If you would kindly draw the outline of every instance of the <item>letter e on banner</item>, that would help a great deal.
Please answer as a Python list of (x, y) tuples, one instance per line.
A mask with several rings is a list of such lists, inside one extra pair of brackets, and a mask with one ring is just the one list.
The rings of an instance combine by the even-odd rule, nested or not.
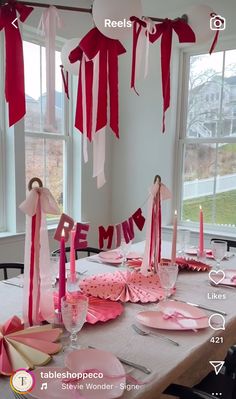
[(58, 226), (54, 235), (54, 239), (60, 242), (62, 234), (62, 230), (64, 229), (65, 238), (65, 242), (67, 242), (69, 238), (69, 234), (70, 232), (73, 228), (74, 224), (74, 220), (69, 216), (63, 213), (61, 216)]
[(76, 225), (76, 229), (74, 241), (74, 245), (75, 249), (83, 249), (87, 247), (88, 247), (87, 236), (89, 229), (90, 226), (88, 224), (78, 223)]
[(107, 230), (102, 226), (99, 226), (99, 247), (101, 250), (104, 246), (104, 240), (108, 240), (107, 247), (107, 249), (111, 249), (113, 237), (114, 230), (114, 226), (109, 226)]

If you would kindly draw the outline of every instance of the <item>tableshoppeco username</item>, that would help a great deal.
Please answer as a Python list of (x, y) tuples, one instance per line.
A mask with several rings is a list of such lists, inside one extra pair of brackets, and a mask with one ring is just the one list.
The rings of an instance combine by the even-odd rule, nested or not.
[(101, 379), (104, 377), (102, 372), (87, 372), (75, 373), (69, 371), (63, 372), (53, 371), (50, 371), (46, 372), (40, 372), (40, 377), (43, 379), (58, 379), (71, 380), (75, 380), (88, 379), (86, 378), (93, 379)]

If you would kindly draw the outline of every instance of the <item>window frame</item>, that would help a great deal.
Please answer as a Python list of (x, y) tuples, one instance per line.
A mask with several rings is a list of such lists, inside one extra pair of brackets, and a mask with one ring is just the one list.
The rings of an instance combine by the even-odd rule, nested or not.
[[(5, 99), (4, 88), (5, 84), (4, 75), (4, 41), (3, 32), (0, 32), (0, 75), (4, 77), (0, 81), (0, 171), (0, 237), (12, 236), (20, 234), (25, 232), (25, 216), (18, 208), (20, 203), (25, 199), (26, 195), (25, 166), (25, 136), (41, 138), (59, 139), (63, 141), (64, 145), (64, 179), (63, 177), (64, 185), (63, 191), (64, 195), (64, 211), (72, 216), (74, 199), (73, 182), (80, 179), (81, 169), (74, 172), (73, 167), (74, 160), (73, 157), (74, 152), (73, 147), (74, 141), (76, 148), (80, 150), (81, 142), (79, 135), (74, 133), (74, 104), (72, 100), (75, 87), (73, 77), (69, 76), (69, 90), (72, 98), (69, 102), (64, 94), (64, 134), (58, 134), (43, 132), (25, 132), (24, 118), (9, 129), (8, 125), (7, 106)], [(24, 25), (22, 36), (22, 41), (28, 41), (40, 45), (44, 45), (44, 40), (39, 35), (38, 31), (31, 27)], [(62, 46), (67, 40), (57, 37), (56, 42), (56, 50), (60, 51)], [(56, 225), (60, 217), (48, 220), (48, 224), (52, 228)], [(81, 185), (79, 180), (78, 190), (81, 194)], [(80, 214), (81, 209), (79, 208), (76, 214)], [(17, 148), (17, 153), (14, 149)]]
[[(186, 48), (180, 50), (179, 65), (179, 85), (178, 92), (177, 115), (177, 149), (176, 166), (174, 174), (176, 193), (177, 193), (175, 207), (178, 211), (180, 225), (193, 231), (198, 229), (198, 222), (186, 221), (182, 220), (183, 187), (183, 180), (185, 148), (185, 144), (196, 143), (194, 144), (203, 143), (209, 143), (213, 144), (226, 143), (236, 143), (236, 137), (223, 137), (203, 138), (190, 138), (186, 137), (187, 131), (188, 98), (188, 90), (190, 67), (190, 56), (206, 54), (209, 52), (209, 44), (207, 45), (202, 45)], [(231, 237), (236, 235), (236, 226), (221, 225), (205, 223), (204, 227), (206, 232), (214, 234), (222, 234), (231, 236)], [(220, 43), (218, 43), (216, 51), (218, 52), (223, 51), (236, 50), (235, 38), (225, 39), (221, 39)]]
[[(64, 160), (63, 175), (63, 192), (64, 196), (63, 200), (64, 210), (65, 213), (71, 214), (72, 210), (72, 202), (68, 199), (70, 198), (69, 193), (71, 192), (73, 185), (73, 162), (72, 139), (71, 118), (71, 105), (64, 93), (64, 105), (63, 126), (63, 130), (61, 133), (39, 132), (33, 132), (24, 128), (24, 133), (25, 137), (37, 138), (40, 139), (61, 140), (63, 143), (63, 156)], [(27, 41), (35, 44), (40, 46), (44, 46), (44, 40), (38, 35), (28, 27), (25, 32), (25, 29), (22, 36), (22, 41)], [(56, 51), (60, 51), (62, 45), (64, 44), (65, 40), (57, 37), (56, 42)], [(59, 217), (55, 217), (47, 220), (47, 225), (52, 225), (58, 222)], [(69, 82), (69, 90), (71, 91), (72, 86), (70, 77)]]

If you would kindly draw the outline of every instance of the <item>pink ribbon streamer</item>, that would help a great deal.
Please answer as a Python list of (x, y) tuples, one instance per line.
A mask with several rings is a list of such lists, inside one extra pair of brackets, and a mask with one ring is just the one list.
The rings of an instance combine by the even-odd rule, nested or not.
[(165, 200), (171, 198), (171, 194), (167, 187), (164, 184), (157, 182), (153, 184), (148, 202), (146, 232), (146, 238), (144, 254), (142, 263), (141, 268), (141, 273), (145, 275), (147, 274), (149, 270), (153, 270), (156, 264), (156, 263), (160, 262), (161, 256), (161, 200)]
[(50, 254), (46, 221), (46, 214), (60, 214), (60, 210), (57, 205), (52, 195), (48, 189), (44, 188), (33, 188), (29, 193), (25, 201), (19, 207), (26, 215), (25, 261), (24, 262), (25, 267), (24, 274), (24, 287), (23, 310), (23, 314), (25, 322), (31, 325), (38, 324), (42, 321), (46, 320), (52, 322), (54, 318), (53, 294), (51, 288), (50, 258)]
[[(170, 320), (174, 322), (180, 326), (182, 328), (184, 328), (180, 321), (183, 320), (199, 320), (207, 318), (207, 316), (195, 317), (193, 317), (187, 316), (179, 312), (175, 311), (174, 312), (170, 314), (162, 312), (164, 321), (165, 320)], [(193, 331), (197, 331), (196, 329), (192, 329)]]
[(51, 132), (56, 132), (57, 130), (56, 122), (55, 105), (55, 68), (56, 34), (57, 27), (61, 27), (61, 22), (56, 7), (51, 6), (43, 12), (40, 22), (39, 27), (42, 27), (42, 33), (45, 37), (46, 53), (46, 86), (47, 90), (46, 101), (46, 108), (44, 130)]

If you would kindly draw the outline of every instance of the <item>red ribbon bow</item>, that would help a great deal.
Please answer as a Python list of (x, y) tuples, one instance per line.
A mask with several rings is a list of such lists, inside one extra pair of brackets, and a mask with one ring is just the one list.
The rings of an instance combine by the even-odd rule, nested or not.
[[(5, 86), (5, 96), (6, 100), (9, 105), (9, 126), (13, 125), (21, 119), (25, 114), (26, 110), (25, 101), (24, 78), (24, 70), (23, 51), (21, 34), (18, 28), (17, 16), (17, 12), (19, 13), (21, 22), (25, 21), (34, 8), (26, 6), (13, 0), (9, 0), (8, 3), (0, 7), (0, 31), (4, 29), (5, 33), (6, 61)], [(11, 23), (15, 20), (16, 27)]]
[[(118, 106), (118, 56), (126, 52), (126, 50), (118, 40), (111, 39), (103, 35), (97, 28), (93, 28), (81, 41), (77, 47), (71, 52), (69, 57), (71, 64), (82, 59), (84, 54), (87, 58), (85, 64), (86, 98), (87, 136), (90, 141), (92, 140), (92, 119), (93, 89), (93, 80), (97, 78), (94, 75), (94, 69), (93, 60), (97, 54), (99, 54), (98, 99), (98, 105), (96, 127), (96, 131), (98, 131), (107, 125), (107, 117), (108, 89), (109, 87), (110, 101), (110, 126), (117, 137), (119, 137)], [(81, 77), (82, 69), (82, 62), (80, 65), (77, 106), (75, 122), (75, 126), (83, 133), (83, 110), (82, 81)]]
[(161, 57), (162, 79), (163, 107), (163, 127), (162, 132), (165, 133), (165, 113), (170, 105), (170, 62), (171, 58), (172, 38), (173, 30), (175, 31), (178, 37), (180, 43), (194, 43), (196, 40), (195, 35), (193, 31), (189, 25), (181, 19), (174, 20), (166, 19), (165, 18), (164, 22), (156, 24), (156, 31), (154, 34), (150, 34), (149, 38), (152, 43), (159, 39), (161, 36)]

